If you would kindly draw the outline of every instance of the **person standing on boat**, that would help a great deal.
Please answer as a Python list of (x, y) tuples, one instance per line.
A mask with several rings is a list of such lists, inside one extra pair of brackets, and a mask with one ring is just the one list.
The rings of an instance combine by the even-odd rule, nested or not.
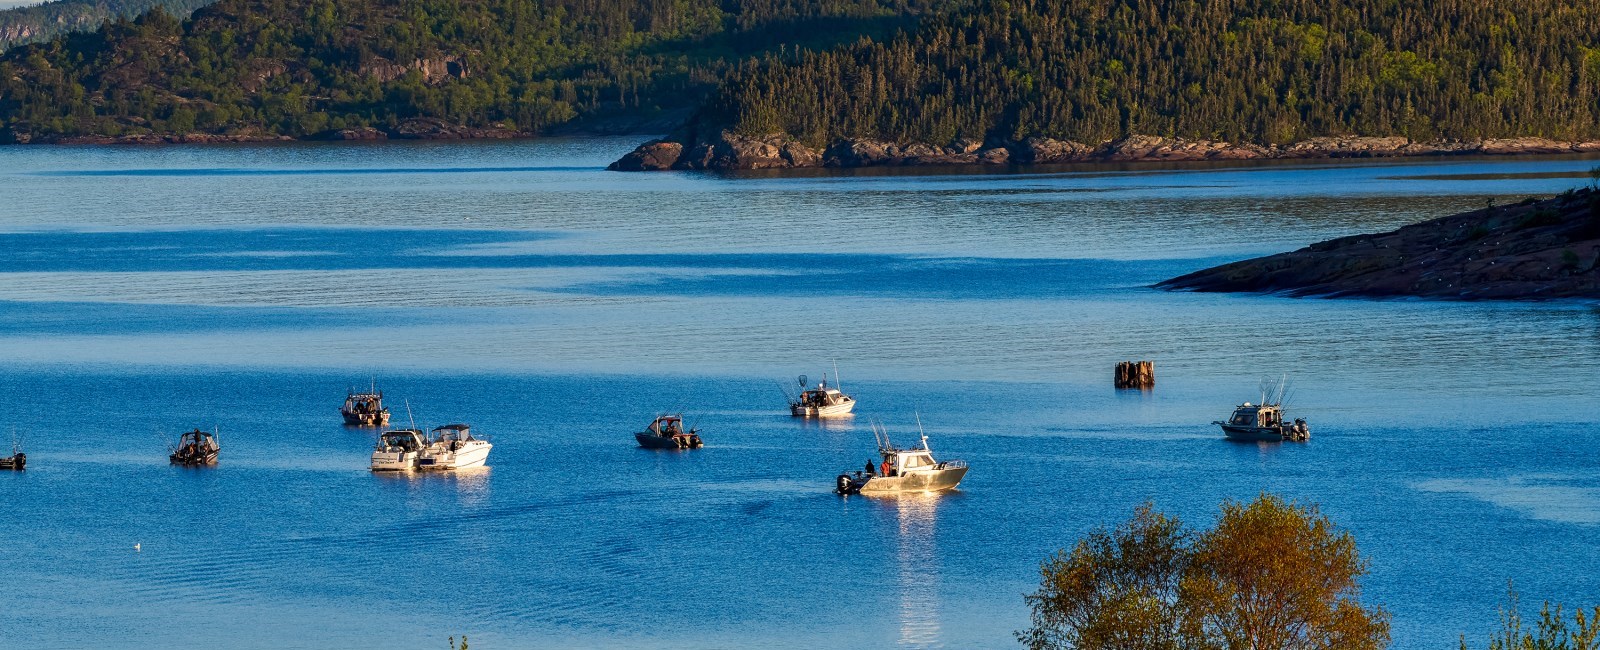
[(865, 472), (868, 476), (875, 474), (875, 467), (870, 458), (866, 460), (865, 467)]
[(886, 457), (881, 466), (881, 475), (885, 477), (892, 476), (891, 471), (891, 466), (888, 459)]

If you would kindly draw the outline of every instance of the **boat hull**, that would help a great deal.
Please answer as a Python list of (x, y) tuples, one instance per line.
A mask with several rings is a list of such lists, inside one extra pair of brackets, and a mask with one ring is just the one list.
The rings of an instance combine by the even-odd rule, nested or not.
[(418, 452), (374, 452), (371, 459), (370, 469), (375, 472), (398, 471), (411, 471), (417, 467)]
[(842, 417), (851, 415), (855, 404), (854, 399), (841, 404), (816, 406), (799, 403), (791, 404), (791, 414), (796, 417), (819, 418)]
[(24, 470), (26, 462), (26, 455), (20, 452), (10, 457), (0, 458), (0, 470)]
[(918, 492), (934, 492), (957, 488), (967, 471), (968, 467), (956, 467), (922, 472), (912, 472), (898, 476), (871, 476), (854, 491), (867, 495)]
[(359, 413), (340, 410), (346, 425), (355, 426), (387, 426), (389, 422), (389, 413), (386, 411), (374, 414), (372, 413)]
[(457, 450), (452, 451), (446, 450), (430, 453), (425, 451), (418, 461), (418, 469), (426, 471), (443, 471), (465, 469), (484, 466), (488, 455), (493, 445), (489, 443), (478, 445), (467, 445)]
[(174, 465), (187, 466), (195, 466), (212, 465), (217, 463), (218, 452), (212, 450), (212, 452), (201, 454), (186, 454), (174, 453), (169, 456), (169, 462)]
[(677, 450), (695, 448), (703, 445), (695, 445), (686, 437), (659, 436), (648, 432), (639, 432), (634, 434), (639, 445), (644, 448), (651, 449)]
[(1296, 440), (1296, 434), (1287, 428), (1239, 426), (1224, 424), (1220, 425), (1226, 438), (1230, 440), (1246, 442), (1279, 442)]

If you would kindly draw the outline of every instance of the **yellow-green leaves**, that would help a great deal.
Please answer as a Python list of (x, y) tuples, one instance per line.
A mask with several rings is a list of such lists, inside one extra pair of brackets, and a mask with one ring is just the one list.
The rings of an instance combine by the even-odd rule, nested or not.
[(1042, 564), (1040, 591), (1027, 596), (1034, 625), (1017, 636), (1032, 649), (1063, 648), (1119, 650), (1215, 649), (1228, 650), (1376, 649), (1389, 644), (1387, 613), (1360, 605), (1358, 578), (1366, 572), (1353, 540), (1312, 507), (1302, 507), (1266, 494), (1249, 504), (1225, 503), (1217, 527), (1191, 534), (1177, 520), (1142, 506), (1133, 518), (1112, 530), (1095, 530), (1068, 552), (1059, 553)]

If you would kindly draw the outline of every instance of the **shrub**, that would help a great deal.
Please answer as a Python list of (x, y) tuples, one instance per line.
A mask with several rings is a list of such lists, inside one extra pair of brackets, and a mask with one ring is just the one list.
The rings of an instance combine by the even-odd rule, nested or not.
[(1350, 534), (1338, 530), (1313, 507), (1302, 507), (1267, 494), (1248, 504), (1225, 503), (1215, 529), (1188, 533), (1179, 521), (1142, 506), (1129, 521), (1114, 529), (1093, 531), (1069, 552), (1060, 552), (1042, 563), (1040, 590), (1027, 596), (1033, 626), (1016, 636), (1031, 649), (1124, 650), (1198, 648), (1246, 648), (1270, 650), (1317, 648), (1381, 649), (1389, 643), (1388, 613), (1360, 606), (1358, 578), (1367, 571)]

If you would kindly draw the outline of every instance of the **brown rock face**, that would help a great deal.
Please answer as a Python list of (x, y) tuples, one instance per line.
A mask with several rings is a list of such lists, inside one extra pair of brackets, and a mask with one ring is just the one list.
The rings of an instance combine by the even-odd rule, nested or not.
[(1405, 137), (1370, 137), (1342, 136), (1313, 138), (1279, 148), (1283, 157), (1299, 158), (1334, 157), (1357, 157), (1399, 155), (1400, 150), (1412, 143)]
[(1486, 154), (1517, 154), (1540, 153), (1569, 153), (1574, 151), (1574, 144), (1554, 141), (1545, 138), (1528, 137), (1524, 138), (1498, 139), (1485, 140), (1477, 151)]
[(608, 169), (614, 171), (650, 171), (671, 169), (683, 154), (683, 145), (680, 143), (657, 139), (646, 143), (609, 165)]
[(1029, 137), (1017, 146), (1014, 158), (1017, 162), (1042, 164), (1081, 162), (1088, 160), (1093, 153), (1093, 148), (1077, 142), (1038, 137)]
[(386, 132), (370, 127), (340, 129), (328, 132), (322, 138), (334, 141), (362, 141), (385, 140), (389, 137)]
[(1300, 296), (1423, 297), (1455, 300), (1584, 298), (1600, 300), (1600, 192), (1585, 190), (1564, 194), (1548, 200), (1463, 213), (1407, 226), (1391, 232), (1346, 237), (1318, 243), (1296, 251), (1219, 266), (1161, 282), (1158, 288), (1215, 292), (1269, 292)]

